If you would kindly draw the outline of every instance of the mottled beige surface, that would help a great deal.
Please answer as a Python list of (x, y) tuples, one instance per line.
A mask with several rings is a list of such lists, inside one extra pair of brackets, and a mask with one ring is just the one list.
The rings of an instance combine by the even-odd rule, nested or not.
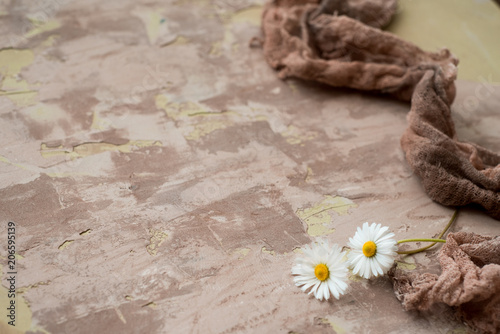
[[(387, 278), (365, 281), (351, 276), (349, 292), (340, 301), (320, 302), (296, 289), (289, 273), (301, 246), (322, 236), (343, 246), (361, 223), (372, 220), (389, 225), (399, 238), (433, 236), (440, 231), (454, 211), (430, 201), (406, 163), (399, 143), (410, 105), (376, 96), (295, 81), (281, 82), (265, 62), (260, 49), (248, 49), (248, 41), (259, 34), (261, 2), (252, 0), (104, 1), (45, 1), (52, 5), (43, 9), (27, 1), (3, 1), (0, 7), (0, 132), (0, 240), (3, 269), (6, 273), (6, 224), (10, 219), (17, 223), (18, 304), (17, 331), (45, 333), (462, 333), (466, 330), (445, 307), (428, 314), (404, 313)], [(459, 137), (499, 152), (500, 148), (500, 86), (479, 82), (458, 81), (453, 111)], [(475, 208), (463, 209), (453, 230), (499, 235), (500, 224)], [(435, 251), (398, 259), (401, 269), (438, 271)], [(7, 303), (5, 287), (0, 287), (0, 308)], [(0, 316), (0, 333), (7, 332), (6, 317)], [(473, 43), (464, 35), (463, 44)]]

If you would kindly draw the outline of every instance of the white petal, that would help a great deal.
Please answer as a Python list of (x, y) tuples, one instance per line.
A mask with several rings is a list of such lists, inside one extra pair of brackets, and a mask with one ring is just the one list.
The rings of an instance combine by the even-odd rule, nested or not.
[(339, 292), (335, 283), (331, 280), (329, 280), (328, 285), (331, 292), (335, 299), (336, 298), (338, 300), (340, 296)]
[(325, 300), (328, 300), (330, 297), (330, 293), (328, 284), (325, 283), (327, 282), (324, 282), (322, 283), (324, 296)]
[(314, 291), (314, 295), (316, 299), (322, 300), (323, 296), (322, 288), (323, 290), (323, 288), (321, 284), (319, 284), (317, 289)]
[(316, 292), (320, 284), (320, 281), (317, 281), (315, 285), (313, 286), (308, 294), (312, 294), (313, 293), (316, 297)]

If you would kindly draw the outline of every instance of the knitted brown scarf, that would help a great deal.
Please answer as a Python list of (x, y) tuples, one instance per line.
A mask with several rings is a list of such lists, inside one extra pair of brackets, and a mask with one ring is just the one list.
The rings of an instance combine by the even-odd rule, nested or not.
[(350, 0), (324, 0), (320, 5), (319, 0), (273, 0), (265, 6), (262, 22), (264, 36), (263, 47), (265, 58), (272, 67), (278, 70), (280, 78), (292, 77), (321, 82), (333, 86), (385, 93), (405, 101), (411, 101), (411, 108), (408, 117), (409, 126), (400, 140), (409, 165), (422, 180), (424, 189), (432, 199), (444, 205), (459, 206), (475, 203), (485, 208), (488, 214), (500, 220), (500, 155), (474, 144), (457, 140), (450, 109), (455, 95), (455, 81), (458, 61), (446, 48), (438, 53), (425, 52), (416, 46), (380, 29), (388, 23), (396, 10), (396, 0)]

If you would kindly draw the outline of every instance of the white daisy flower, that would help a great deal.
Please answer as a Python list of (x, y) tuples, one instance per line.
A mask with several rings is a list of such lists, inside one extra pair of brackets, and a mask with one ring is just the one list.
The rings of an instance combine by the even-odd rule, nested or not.
[(348, 246), (352, 248), (348, 255), (349, 266), (353, 269), (353, 273), (367, 279), (383, 275), (391, 268), (397, 255), (397, 241), (392, 238), (396, 235), (390, 232), (388, 227), (383, 227), (379, 224), (372, 223), (371, 225), (364, 223), (362, 229), (358, 227), (356, 232), (353, 238), (349, 238)]
[(346, 282), (348, 270), (347, 264), (343, 259), (346, 252), (342, 252), (339, 246), (335, 244), (330, 248), (327, 242), (320, 241), (316, 244), (312, 243), (312, 247), (306, 245), (303, 249), (304, 258), (297, 258), (296, 265), (292, 268), (292, 272), (296, 286), (302, 286), (301, 289), (305, 292), (310, 289), (309, 294), (313, 293), (316, 298), (320, 300), (328, 300), (331, 294), (337, 299), (344, 294), (348, 286)]

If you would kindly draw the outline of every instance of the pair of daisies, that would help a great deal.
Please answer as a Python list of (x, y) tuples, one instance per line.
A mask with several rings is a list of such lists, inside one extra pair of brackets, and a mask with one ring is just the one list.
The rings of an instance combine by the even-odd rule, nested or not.
[(348, 268), (352, 269), (353, 273), (367, 279), (384, 275), (392, 266), (397, 255), (397, 243), (394, 238), (395, 234), (390, 232), (388, 227), (383, 227), (379, 224), (372, 224), (364, 223), (362, 228), (358, 228), (353, 238), (349, 238), (348, 246), (352, 249), (347, 253), (347, 261), (343, 261), (346, 254), (336, 243), (330, 248), (327, 242), (321, 241), (311, 247), (307, 244), (303, 250), (305, 257), (297, 259), (296, 264), (292, 269), (296, 285), (301, 287), (304, 292), (310, 289), (309, 294), (313, 293), (316, 298), (328, 300), (331, 294), (337, 299), (344, 294), (348, 286), (347, 281)]

